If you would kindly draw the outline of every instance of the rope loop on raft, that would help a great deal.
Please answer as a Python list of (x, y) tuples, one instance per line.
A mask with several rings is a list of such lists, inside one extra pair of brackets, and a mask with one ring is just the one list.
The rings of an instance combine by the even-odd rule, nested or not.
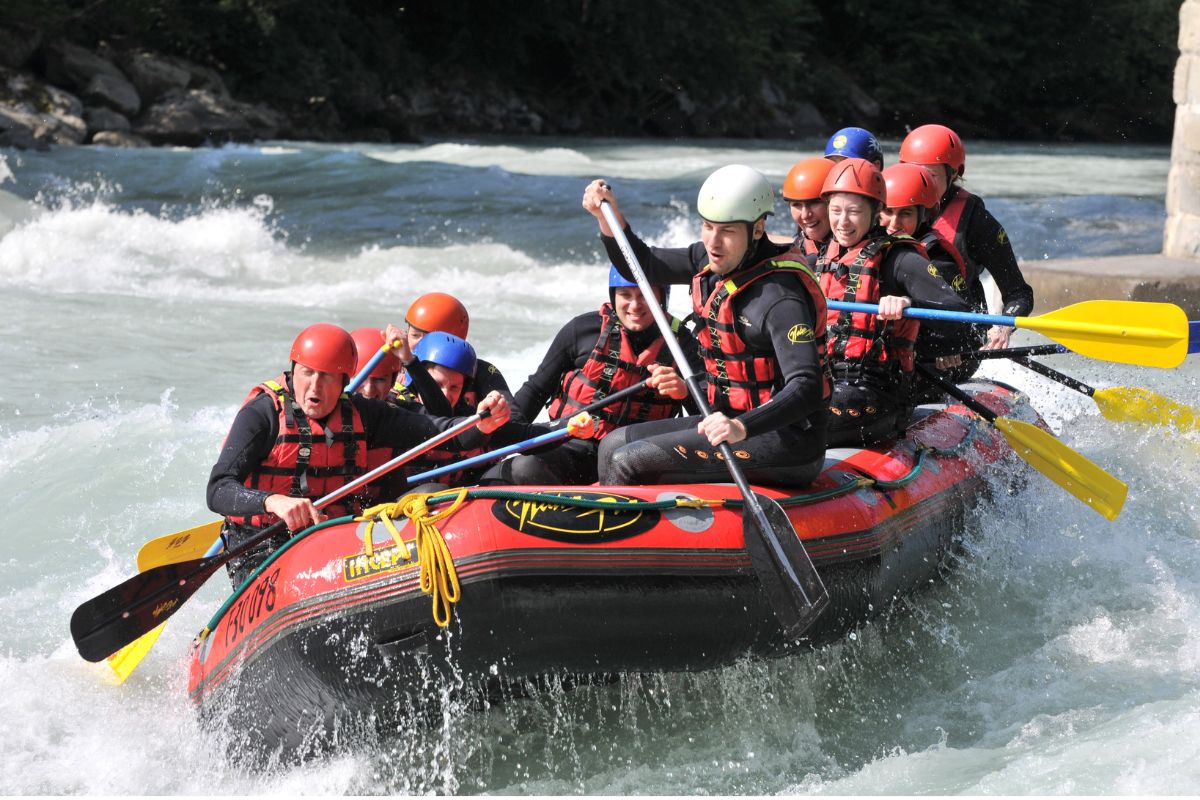
[[(407, 494), (397, 502), (378, 505), (365, 510), (359, 519), (367, 522), (364, 538), (364, 549), (367, 556), (373, 555), (373, 530), (377, 521), (383, 524), (397, 546), (405, 561), (411, 561), (412, 552), (392, 521), (402, 515), (412, 521), (415, 530), (414, 543), (419, 570), (419, 585), (422, 592), (431, 596), (432, 612), (435, 623), (442, 628), (449, 626), (453, 606), (461, 598), (461, 588), (451, 553), (437, 525), (457, 511), (468, 497), (470, 491), (465, 487), (451, 492)], [(451, 502), (450, 506), (435, 513), (430, 508), (431, 499), (434, 503)]]

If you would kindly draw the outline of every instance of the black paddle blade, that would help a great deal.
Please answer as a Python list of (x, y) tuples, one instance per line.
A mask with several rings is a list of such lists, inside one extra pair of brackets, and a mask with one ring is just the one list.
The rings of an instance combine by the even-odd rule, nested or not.
[(171, 616), (226, 560), (218, 557), (163, 565), (138, 574), (79, 606), (72, 615), (70, 625), (72, 637), (81, 657), (92, 662), (98, 662), (147, 633)]
[(829, 596), (825, 586), (787, 515), (779, 504), (768, 497), (755, 493), (752, 497), (757, 501), (758, 509), (753, 508), (753, 503), (747, 501), (743, 514), (745, 545), (755, 572), (779, 621), (785, 637), (790, 640), (798, 639), (820, 615), (829, 603)]

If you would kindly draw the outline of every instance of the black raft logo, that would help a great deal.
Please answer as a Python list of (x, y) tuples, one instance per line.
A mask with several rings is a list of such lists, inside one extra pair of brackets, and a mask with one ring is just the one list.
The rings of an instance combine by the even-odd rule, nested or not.
[(609, 542), (630, 538), (649, 531), (659, 523), (660, 515), (658, 511), (597, 508), (552, 501), (556, 497), (565, 500), (587, 500), (604, 504), (639, 502), (636, 498), (600, 492), (560, 492), (540, 493), (545, 500), (513, 500), (497, 501), (492, 504), (492, 514), (502, 524), (516, 531), (560, 542), (586, 544)]

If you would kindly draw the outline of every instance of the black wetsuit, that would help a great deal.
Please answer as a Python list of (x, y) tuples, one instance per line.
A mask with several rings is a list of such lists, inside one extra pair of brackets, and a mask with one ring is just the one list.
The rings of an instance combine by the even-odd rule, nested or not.
[[(788, 334), (797, 325), (814, 326), (815, 312), (811, 299), (792, 276), (774, 272), (755, 281), (734, 297), (737, 334), (756, 352), (774, 354), (780, 383), (767, 403), (745, 412), (721, 409), (745, 425), (748, 437), (732, 446), (747, 477), (751, 482), (784, 486), (804, 486), (818, 475), (823, 464), (827, 407), (822, 397), (823, 378), (817, 348), (812, 341), (790, 342)], [(613, 432), (602, 441), (599, 453), (599, 480), (604, 484), (685, 483), (728, 480), (729, 472), (706, 437), (696, 432), (700, 415), (630, 425)], [(625, 230), (648, 280), (653, 284), (688, 283), (710, 261), (702, 242), (686, 248), (651, 248)], [(792, 246), (772, 244), (764, 235), (745, 264), (752, 265), (788, 252)], [(609, 258), (627, 278), (633, 278), (614, 239), (601, 237)], [(717, 282), (728, 277), (708, 274), (700, 287), (704, 298), (708, 298)]]
[[(239, 409), (217, 461), (212, 468), (207, 488), (207, 506), (221, 516), (248, 517), (265, 514), (265, 501), (273, 493), (247, 487), (244, 480), (267, 458), (274, 446), (279, 430), (279, 418), (271, 397), (263, 393)], [(412, 409), (351, 394), (351, 399), (360, 415), (366, 435), (366, 448), (392, 447), (401, 452), (412, 448), (461, 421), (457, 419), (429, 416)], [(272, 552), (286, 542), (290, 535), (285, 531), (228, 564), (229, 572), (235, 587)], [(223, 532), (227, 547), (232, 548), (258, 532), (255, 528), (227, 523)], [(478, 446), (483, 435), (475, 427), (454, 439), (465, 447)]]
[[(514, 409), (520, 411), (526, 419), (534, 419), (560, 391), (565, 375), (583, 367), (588, 361), (600, 336), (602, 319), (600, 312), (588, 312), (572, 319), (557, 333), (539, 366), (516, 394)], [(569, 439), (550, 447), (514, 457), (495, 466), (483, 476), (480, 483), (509, 484), (590, 484), (597, 480), (597, 452), (600, 442), (594, 439)], [(655, 326), (640, 332), (623, 331), (634, 353), (641, 353), (659, 339), (659, 329)], [(678, 338), (682, 351), (695, 370), (701, 368), (697, 342), (690, 332), (681, 327)], [(624, 425), (622, 416), (630, 406), (627, 399), (624, 404), (613, 407), (614, 423)]]
[[(892, 435), (907, 422), (914, 388), (895, 366), (884, 376), (844, 359), (833, 363), (834, 391), (828, 437), (830, 446), (858, 446), (879, 441)], [(930, 270), (931, 262), (912, 246), (892, 246), (880, 267), (880, 296), (909, 296), (914, 307), (951, 311), (971, 311), (971, 306), (934, 270)], [(921, 329), (928, 328), (951, 336), (961, 323), (921, 320)], [(883, 235), (877, 229), (868, 235)]]
[[(986, 208), (982, 199), (975, 196), (965, 218), (963, 258), (968, 273), (964, 282), (957, 263), (930, 228), (931, 220), (917, 236), (925, 245), (932, 261), (947, 282), (957, 287), (960, 295), (970, 303), (974, 312), (987, 313), (987, 300), (981, 281), (981, 273), (985, 269), (993, 276), (1003, 301), (1002, 315), (1025, 316), (1032, 312), (1034, 305), (1034, 292), (1023, 276), (1005, 229)], [(977, 349), (987, 342), (988, 325), (960, 325), (943, 332), (923, 324), (917, 343), (917, 360), (928, 362), (939, 356), (962, 353)], [(966, 381), (978, 370), (979, 360), (966, 359), (960, 366), (945, 370), (945, 376), (955, 382)], [(942, 393), (939, 388), (924, 381), (918, 376), (913, 395), (920, 401), (938, 399)], [(964, 189), (952, 184), (941, 202), (943, 206)]]

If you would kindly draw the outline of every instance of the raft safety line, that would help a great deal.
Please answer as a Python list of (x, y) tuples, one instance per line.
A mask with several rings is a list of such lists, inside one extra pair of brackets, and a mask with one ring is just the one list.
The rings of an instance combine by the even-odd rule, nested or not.
[[(248, 586), (272, 563), (300, 540), (325, 528), (357, 520), (369, 522), (364, 537), (365, 555), (373, 555), (373, 525), (382, 521), (407, 563), (413, 554), (392, 521), (402, 514), (413, 521), (417, 534), (414, 540), (421, 569), (420, 584), (422, 591), (432, 595), (433, 617), (440, 627), (448, 626), (450, 607), (460, 599), (461, 589), (449, 550), (435, 523), (450, 516), (467, 500), (490, 499), (542, 502), (550, 500), (559, 505), (615, 511), (641, 511), (712, 507), (741, 508), (744, 501), (732, 499), (677, 498), (673, 500), (624, 502), (494, 489), (462, 489), (407, 495), (397, 502), (382, 504), (367, 509), (359, 516), (348, 515), (328, 520), (302, 530), (260, 564), (219, 608), (197, 638), (203, 640)], [(866, 477), (853, 477), (832, 488), (776, 499), (780, 506), (806, 505), (868, 488), (886, 491), (903, 487), (918, 477), (929, 454), (941, 457), (958, 455), (973, 443), (980, 430), (979, 417), (948, 413), (967, 426), (963, 439), (953, 447), (942, 448), (921, 444), (916, 447), (914, 464), (907, 474), (892, 481)], [(430, 507), (452, 502), (448, 509), (432, 515)]]

